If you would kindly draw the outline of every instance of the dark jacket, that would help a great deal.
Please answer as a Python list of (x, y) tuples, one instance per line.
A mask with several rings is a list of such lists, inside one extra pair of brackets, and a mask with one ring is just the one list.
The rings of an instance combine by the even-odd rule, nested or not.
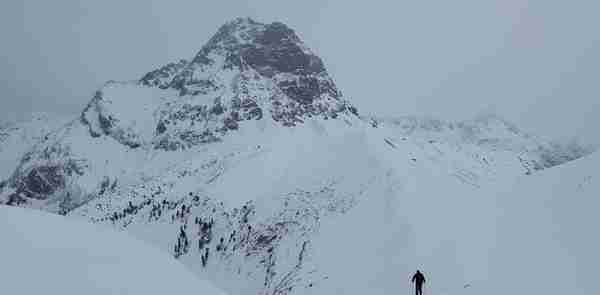
[(411, 280), (411, 282), (415, 282), (418, 285), (422, 285), (426, 280), (423, 274), (419, 271), (417, 271), (413, 276)]

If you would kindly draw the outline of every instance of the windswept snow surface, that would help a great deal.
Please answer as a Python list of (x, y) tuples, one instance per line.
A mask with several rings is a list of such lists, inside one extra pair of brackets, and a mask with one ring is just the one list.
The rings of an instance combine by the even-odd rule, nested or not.
[(597, 233), (600, 222), (600, 215), (598, 215), (600, 186), (600, 154), (596, 153), (591, 155), (529, 177), (522, 177), (500, 189), (496, 199), (497, 227), (491, 230), (496, 236), (494, 247), (490, 249), (489, 282), (488, 288), (498, 294), (516, 293), (521, 294), (600, 294), (596, 278), (597, 269), (600, 264), (600, 239)]
[(0, 290), (2, 294), (57, 294), (72, 295), (143, 294), (193, 294), (218, 295), (225, 294), (207, 282), (200, 280), (188, 271), (178, 261), (156, 249), (123, 233), (115, 232), (111, 229), (34, 210), (0, 206), (0, 231), (2, 238), (0, 245)]

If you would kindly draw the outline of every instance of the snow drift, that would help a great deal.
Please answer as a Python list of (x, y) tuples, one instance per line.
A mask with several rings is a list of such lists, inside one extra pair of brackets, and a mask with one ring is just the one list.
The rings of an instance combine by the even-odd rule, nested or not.
[(174, 294), (194, 293), (219, 295), (224, 294), (207, 282), (200, 280), (188, 271), (180, 263), (163, 253), (142, 242), (108, 228), (33, 210), (0, 206), (0, 232), (3, 236), (0, 251), (0, 276), (2, 280), (1, 289), (4, 294)]

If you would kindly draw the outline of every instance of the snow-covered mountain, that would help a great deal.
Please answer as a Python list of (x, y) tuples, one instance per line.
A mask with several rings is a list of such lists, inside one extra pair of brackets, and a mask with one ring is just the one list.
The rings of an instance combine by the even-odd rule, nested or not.
[(2, 246), (0, 250), (0, 276), (2, 280), (1, 288), (3, 294), (86, 294), (90, 295), (121, 294), (178, 294), (195, 293), (211, 295), (220, 295), (224, 293), (205, 281), (200, 280), (167, 254), (129, 236), (104, 227), (32, 210), (3, 206), (0, 209), (0, 232), (2, 236)]
[[(194, 272), (232, 294), (387, 294), (408, 288), (408, 276), (420, 265), (429, 277), (432, 293), (465, 293), (464, 285), (472, 284), (479, 294), (497, 282), (487, 276), (490, 261), (500, 256), (489, 256), (496, 238), (490, 228), (499, 226), (496, 203), (502, 189), (536, 170), (551, 167), (589, 154), (588, 149), (558, 147), (525, 133), (498, 117), (489, 116), (458, 123), (413, 118), (373, 119), (363, 116), (339, 91), (320, 60), (288, 27), (281, 23), (261, 24), (249, 19), (237, 19), (224, 25), (190, 61), (184, 60), (161, 67), (132, 82), (110, 82), (98, 90), (79, 118), (42, 138), (22, 156), (0, 189), (0, 203), (41, 209), (116, 227), (170, 252)], [(515, 196), (528, 197), (523, 191), (514, 191)]]
[(223, 136), (237, 129), (247, 121), (260, 120), (265, 117), (281, 126), (294, 126), (309, 118), (335, 118), (343, 114), (348, 115), (356, 110), (345, 101), (325, 69), (322, 61), (307, 48), (290, 28), (281, 23), (261, 24), (249, 19), (240, 18), (222, 26), (192, 60), (169, 64), (145, 75), (136, 83), (109, 83), (97, 93), (82, 115), (82, 120), (93, 137), (104, 135), (111, 137), (120, 143), (134, 148), (146, 146), (164, 150), (178, 150), (220, 140)]
[(437, 142), (446, 143), (458, 149), (481, 149), (486, 152), (500, 153), (506, 152), (517, 156), (527, 175), (535, 171), (553, 167), (580, 158), (593, 152), (595, 148), (591, 146), (585, 146), (574, 141), (568, 142), (548, 141), (523, 131), (513, 124), (494, 114), (479, 116), (472, 120), (457, 122), (444, 121), (436, 119), (414, 117), (409, 116), (393, 118), (371, 118), (371, 123), (377, 126), (384, 125), (395, 129), (396, 136), (405, 139), (409, 137), (432, 143)]
[[(136, 82), (109, 82), (96, 94), (82, 113), (79, 121), (74, 121), (47, 137), (24, 156), (9, 179), (4, 199), (11, 204), (26, 204), (64, 213), (94, 198), (106, 181), (137, 181), (139, 172), (147, 172), (147, 157), (165, 151), (180, 151), (192, 148), (200, 149), (207, 144), (221, 141), (235, 131), (259, 124), (263, 128), (292, 127), (310, 120), (351, 120), (357, 116), (357, 110), (345, 101), (324, 68), (321, 60), (305, 47), (293, 31), (281, 23), (261, 24), (241, 18), (224, 25), (190, 62), (171, 64), (149, 73)], [(152, 162), (153, 170), (165, 168)]]
[(7, 179), (14, 170), (26, 150), (42, 140), (48, 134), (58, 129), (68, 121), (68, 119), (42, 113), (34, 113), (26, 118), (17, 122), (0, 122), (0, 181)]

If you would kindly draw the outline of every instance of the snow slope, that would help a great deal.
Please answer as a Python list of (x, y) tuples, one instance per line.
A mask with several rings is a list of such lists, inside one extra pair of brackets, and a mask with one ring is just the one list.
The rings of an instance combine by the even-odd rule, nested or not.
[[(216, 155), (222, 150), (224, 157), (216, 157), (217, 174), (198, 172), (198, 164), (181, 165), (176, 179), (166, 176), (112, 196), (100, 197), (73, 212), (73, 216), (84, 216), (94, 222), (112, 224), (171, 252), (196, 273), (210, 280), (231, 294), (243, 294), (249, 290), (259, 294), (331, 294), (384, 294), (410, 289), (408, 278), (418, 266), (429, 276), (429, 294), (469, 294), (473, 292), (503, 294), (511, 289), (505, 284), (517, 262), (522, 262), (525, 273), (532, 273), (529, 283), (556, 275), (538, 260), (551, 258), (566, 267), (556, 271), (583, 271), (568, 266), (592, 253), (570, 254), (558, 251), (562, 242), (542, 233), (552, 231), (555, 225), (571, 227), (572, 221), (543, 219), (532, 224), (528, 217), (549, 215), (547, 210), (563, 210), (564, 206), (545, 208), (545, 196), (534, 191), (553, 193), (558, 200), (575, 188), (560, 178), (562, 168), (576, 181), (582, 173), (592, 173), (598, 155), (531, 175), (515, 174), (511, 165), (477, 166), (445, 145), (418, 145), (410, 140), (389, 144), (386, 140), (389, 130), (382, 128), (374, 130), (359, 123), (351, 126), (335, 121), (315, 121), (295, 129), (280, 129), (264, 135), (272, 140), (264, 144), (258, 131), (251, 136), (263, 145), (259, 148), (227, 153), (237, 145), (226, 140), (206, 153)], [(570, 277), (545, 285), (548, 289), (559, 290), (577, 284), (587, 290), (596, 290), (594, 285), (584, 286)], [(589, 235), (570, 232), (574, 242), (595, 245)], [(544, 252), (531, 247), (514, 248), (521, 239), (548, 251)], [(214, 220), (214, 226), (206, 232), (196, 219)], [(190, 246), (177, 251), (173, 247), (187, 240)], [(201, 262), (208, 248), (208, 263), (204, 266)], [(597, 223), (597, 218), (590, 214), (590, 226)], [(537, 263), (527, 263), (530, 257), (538, 257)], [(593, 208), (593, 203), (582, 203), (583, 208)], [(581, 172), (578, 163), (586, 163)], [(520, 204), (529, 204), (524, 212)], [(114, 212), (123, 215), (113, 219)], [(567, 185), (562, 191), (555, 188)]]
[[(546, 176), (563, 170), (562, 164), (588, 153), (575, 149), (564, 153), (494, 116), (458, 123), (410, 118), (377, 121), (364, 118), (339, 92), (318, 58), (306, 48), (292, 30), (279, 23), (264, 25), (248, 19), (237, 19), (223, 26), (192, 60), (168, 65), (147, 74), (139, 82), (110, 82), (98, 91), (78, 119), (55, 131), (25, 153), (0, 192), (0, 203), (46, 210), (123, 230), (173, 255), (196, 274), (231, 294), (384, 294), (410, 291), (409, 277), (419, 267), (428, 278), (427, 294), (505, 294), (516, 261), (527, 261), (528, 257), (548, 258), (543, 252), (531, 253), (534, 248), (520, 248), (512, 242), (527, 239), (533, 245), (549, 243), (548, 252), (569, 266), (579, 254), (561, 252), (553, 231), (556, 225), (571, 227), (570, 220), (543, 219), (549, 212), (563, 207), (550, 207), (534, 191), (563, 185), (561, 177)], [(536, 272), (532, 279), (541, 281), (549, 271), (543, 264), (529, 262), (527, 271)], [(545, 286), (559, 290), (578, 283), (572, 276)], [(520, 204), (541, 217), (540, 222), (530, 223)], [(573, 240), (588, 243), (587, 236), (571, 233)], [(596, 155), (572, 163), (596, 162)], [(581, 169), (565, 167), (574, 178)], [(549, 171), (537, 175), (530, 172), (551, 167)], [(593, 291), (595, 286), (579, 284), (580, 288)]]
[[(600, 218), (598, 214), (600, 185), (600, 154), (596, 153), (589, 156), (526, 178), (518, 178), (512, 183), (500, 189), (496, 197), (497, 220), (496, 241), (490, 252), (489, 288), (498, 294), (518, 291), (523, 294), (597, 294), (600, 290), (595, 279), (595, 273), (600, 261), (600, 239), (596, 233)], [(494, 278), (506, 278), (504, 282)]]
[[(392, 273), (401, 274), (399, 266), (409, 265), (424, 270), (429, 277), (428, 292), (432, 294), (563, 294), (567, 293), (586, 294), (598, 294), (598, 287), (591, 278), (594, 266), (600, 262), (597, 250), (600, 242), (593, 232), (600, 219), (596, 213), (599, 203), (596, 196), (600, 189), (599, 185), (595, 180), (599, 175), (600, 154), (596, 153), (528, 176), (508, 177), (504, 176), (478, 182), (477, 186), (457, 185), (446, 176), (444, 170), (437, 170), (433, 167), (404, 172), (401, 163), (392, 163), (393, 174), (399, 177), (391, 186), (398, 190), (393, 197), (396, 206), (385, 207), (378, 212), (393, 211), (402, 221), (393, 227), (397, 232), (391, 237), (404, 236), (411, 252), (407, 257), (397, 258), (398, 265), (386, 269), (397, 269)], [(389, 255), (381, 260), (390, 264), (391, 258), (400, 256), (398, 247), (392, 247)], [(386, 234), (379, 234), (372, 238), (385, 239)], [(408, 282), (398, 284), (408, 289)], [(378, 155), (386, 154), (383, 149)], [(389, 162), (395, 161), (390, 157)]]
[(0, 206), (0, 232), (2, 236), (0, 251), (0, 276), (2, 280), (1, 288), (3, 294), (102, 294), (225, 294), (207, 282), (199, 280), (177, 261), (152, 247), (121, 233), (115, 232), (111, 229), (28, 209)]

